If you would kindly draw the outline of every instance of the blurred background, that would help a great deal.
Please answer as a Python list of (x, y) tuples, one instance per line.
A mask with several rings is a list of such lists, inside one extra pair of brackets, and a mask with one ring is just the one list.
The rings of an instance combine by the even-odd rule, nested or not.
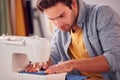
[[(54, 33), (54, 30), (55, 26), (47, 19), (45, 15), (39, 12), (38, 11), (36, 8), (36, 1), (38, 0), (0, 0), (0, 35), (5, 34), (20, 36), (30, 36), (37, 35), (41, 37), (48, 38), (46, 39), (51, 40), (52, 37)], [(120, 5), (120, 0), (84, 0), (85, 2), (95, 4), (101, 4), (110, 5), (120, 16), (120, 7), (119, 9)]]

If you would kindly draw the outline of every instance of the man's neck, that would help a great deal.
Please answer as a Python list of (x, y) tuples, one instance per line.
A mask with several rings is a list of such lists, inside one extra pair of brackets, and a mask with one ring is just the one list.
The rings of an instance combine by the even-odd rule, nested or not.
[(74, 33), (77, 29), (78, 27), (76, 23), (72, 28), (72, 32)]

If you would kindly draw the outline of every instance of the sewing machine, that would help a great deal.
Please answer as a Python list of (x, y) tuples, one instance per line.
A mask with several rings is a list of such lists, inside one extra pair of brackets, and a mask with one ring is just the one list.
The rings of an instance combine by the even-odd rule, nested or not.
[(63, 73), (59, 74), (41, 75), (29, 74), (24, 74), (18, 72), (21, 71), (25, 68), (24, 67), (30, 62), (28, 61), (36, 62), (40, 61), (41, 62), (47, 61), (49, 57), (50, 53), (49, 41), (47, 39), (38, 37), (39, 36), (30, 37), (14, 36), (10, 36), (2, 35), (4, 36), (0, 36), (0, 80), (65, 80), (65, 75), (67, 74)]

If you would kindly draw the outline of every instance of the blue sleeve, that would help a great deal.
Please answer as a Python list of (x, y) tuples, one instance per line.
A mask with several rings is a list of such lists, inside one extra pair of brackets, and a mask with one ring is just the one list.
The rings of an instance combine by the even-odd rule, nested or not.
[[(52, 63), (53, 64), (57, 64), (60, 60), (60, 54), (58, 49), (57, 42), (58, 41), (56, 37), (58, 35), (56, 34), (55, 34), (51, 42), (51, 49), (50, 56)], [(57, 31), (56, 30), (56, 32), (57, 32)]]
[(116, 12), (110, 7), (106, 6), (102, 6), (104, 7), (100, 7), (98, 11), (97, 24), (98, 24), (97, 26), (99, 34), (100, 41), (102, 45), (104, 52), (104, 54), (103, 54), (106, 58), (110, 66), (111, 71), (120, 71), (120, 18)]

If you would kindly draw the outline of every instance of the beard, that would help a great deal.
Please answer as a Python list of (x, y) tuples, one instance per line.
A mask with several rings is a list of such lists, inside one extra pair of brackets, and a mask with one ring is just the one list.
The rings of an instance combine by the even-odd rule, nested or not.
[(70, 32), (74, 27), (75, 25), (76, 27), (77, 21), (76, 17), (70, 26)]
[(69, 32), (73, 29), (76, 24), (76, 20), (77, 19), (73, 20), (71, 24), (64, 24), (62, 28), (59, 29), (62, 30), (64, 32)]

